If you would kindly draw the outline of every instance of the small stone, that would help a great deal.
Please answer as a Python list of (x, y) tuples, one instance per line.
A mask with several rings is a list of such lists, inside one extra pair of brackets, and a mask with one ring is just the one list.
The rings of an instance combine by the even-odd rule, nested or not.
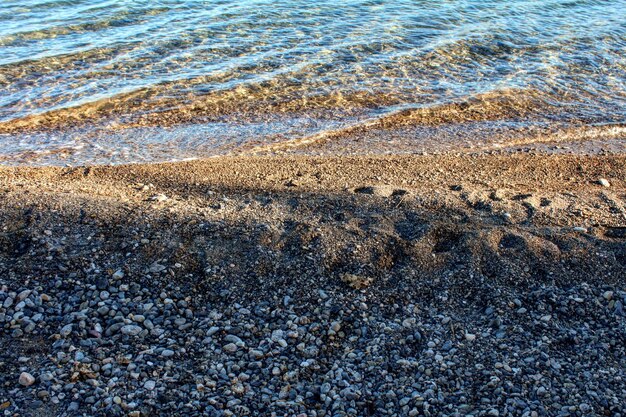
[(125, 335), (136, 336), (140, 333), (141, 333), (142, 329), (140, 326), (134, 325), (125, 325), (120, 329), (121, 333)]
[(60, 333), (61, 337), (65, 338), (69, 336), (71, 334), (73, 326), (73, 324), (67, 324), (61, 328)]
[(35, 377), (29, 373), (27, 372), (22, 372), (19, 377), (18, 381), (20, 385), (25, 386), (30, 386), (34, 384), (35, 382)]
[(168, 349), (164, 349), (161, 353), (161, 356), (164, 357), (170, 357), (174, 355), (176, 353), (172, 350)]
[(326, 394), (331, 391), (331, 387), (330, 383), (326, 382), (322, 384), (320, 390), (321, 394)]
[(386, 197), (397, 196), (407, 194), (407, 190), (395, 188), (393, 186), (385, 185), (381, 185), (379, 186), (365, 186), (354, 189), (354, 192), (357, 193), (373, 195), (388, 198)]
[(220, 330), (220, 328), (216, 326), (213, 326), (207, 330), (207, 336), (211, 336), (216, 333)]
[(249, 351), (250, 355), (251, 356), (256, 359), (259, 359), (264, 357), (264, 352), (259, 350), (253, 350), (255, 349)]
[(168, 200), (169, 199), (166, 195), (162, 194), (155, 194), (149, 198), (150, 201), (163, 202)]
[(156, 386), (156, 382), (152, 380), (149, 380), (144, 383), (144, 388), (146, 388), (148, 390), (154, 390), (154, 389)]
[(244, 342), (238, 337), (234, 335), (229, 334), (224, 337), (224, 341), (236, 344), (238, 346), (243, 346), (244, 344)]
[(125, 274), (124, 273), (122, 270), (117, 270), (116, 272), (112, 274), (112, 278), (115, 280), (118, 280), (123, 278)]
[(238, 349), (236, 344), (232, 343), (228, 343), (222, 348), (227, 352), (232, 353), (236, 351)]
[(148, 271), (151, 273), (158, 273), (163, 271), (167, 268), (157, 262), (155, 262), (149, 267)]
[(26, 299), (31, 293), (31, 290), (25, 290), (21, 292), (17, 295), (17, 297), (18, 301), (22, 301)]
[(109, 284), (108, 279), (104, 276), (99, 276), (96, 280), (96, 287), (100, 290), (105, 290), (108, 288)]
[(610, 182), (604, 178), (599, 178), (598, 181), (599, 184), (604, 187), (610, 187)]
[(373, 282), (372, 278), (359, 275), (346, 273), (341, 276), (342, 281), (349, 285), (351, 287), (355, 289), (362, 289), (367, 287)]
[(271, 339), (272, 341), (277, 342), (284, 337), (284, 333), (281, 329), (277, 329), (272, 332)]
[(468, 341), (472, 342), (472, 341), (476, 340), (476, 336), (475, 334), (467, 333), (465, 335), (465, 339)]

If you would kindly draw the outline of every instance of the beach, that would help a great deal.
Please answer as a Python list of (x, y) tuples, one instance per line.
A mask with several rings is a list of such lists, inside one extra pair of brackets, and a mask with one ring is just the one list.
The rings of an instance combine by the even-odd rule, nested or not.
[(0, 168), (1, 217), (0, 274), (1, 370), (0, 407), (16, 415), (359, 415), (617, 415), (624, 410), (626, 237), (626, 158), (622, 155), (559, 155), (543, 153), (486, 153), (427, 155), (330, 157), (308, 156), (212, 158), (188, 162), (110, 166)]
[(623, 2), (588, 0), (321, 1), (289, 0), (203, 1), (5, 0), (0, 5), (0, 413), (1, 417), (142, 417), (165, 416), (373, 417), (386, 416), (559, 417), (626, 416), (626, 18)]

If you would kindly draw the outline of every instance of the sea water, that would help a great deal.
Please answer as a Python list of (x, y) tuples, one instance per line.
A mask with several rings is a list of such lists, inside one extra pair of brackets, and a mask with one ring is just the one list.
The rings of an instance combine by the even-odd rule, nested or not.
[(563, 140), (624, 144), (626, 130), (626, 1), (568, 0), (382, 0), (312, 1), (288, 0), (191, 1), (7, 0), (0, 2), (0, 164), (67, 164), (152, 162), (222, 155), (285, 152), (338, 154), (470, 149)]

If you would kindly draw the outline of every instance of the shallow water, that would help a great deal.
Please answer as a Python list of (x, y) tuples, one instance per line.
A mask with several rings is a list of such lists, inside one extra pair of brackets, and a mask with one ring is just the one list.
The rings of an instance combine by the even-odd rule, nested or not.
[[(536, 138), (557, 137), (564, 131), (580, 142), (599, 135), (623, 144), (626, 130), (626, 1), (515, 0), (511, 1), (281, 1), (38, 1), (2, 1), (0, 12), (0, 162), (12, 164), (116, 163), (194, 158), (214, 155), (293, 148), (305, 152), (317, 141), (333, 145), (338, 153), (412, 152), (428, 149), (463, 147), (478, 148), (488, 143), (531, 142)], [(401, 145), (387, 149), (392, 137)]]

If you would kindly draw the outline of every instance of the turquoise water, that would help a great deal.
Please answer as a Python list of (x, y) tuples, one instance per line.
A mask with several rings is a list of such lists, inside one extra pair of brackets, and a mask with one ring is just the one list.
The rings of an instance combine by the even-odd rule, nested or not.
[[(626, 118), (626, 1), (473, 1), (146, 1), (51, 1), (1, 1), (0, 8), (0, 159), (8, 163), (111, 163), (192, 158), (234, 152), (313, 137), (363, 124), (391, 134), (400, 126), (429, 127), (428, 139), (441, 137), (442, 142), (453, 143), (456, 136), (479, 142), (509, 129), (517, 139), (528, 131), (609, 126), (621, 139)], [(398, 151), (421, 148), (426, 138), (417, 131)], [(376, 141), (369, 140), (363, 152), (377, 152)]]

